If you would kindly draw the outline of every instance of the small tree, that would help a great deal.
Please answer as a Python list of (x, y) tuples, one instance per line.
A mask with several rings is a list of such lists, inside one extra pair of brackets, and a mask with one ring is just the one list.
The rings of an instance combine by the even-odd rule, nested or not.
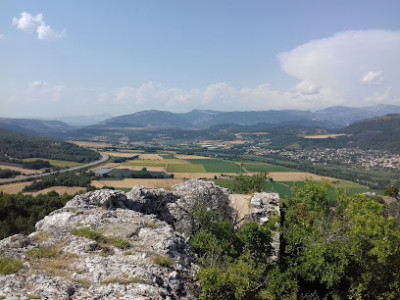
[(385, 196), (389, 196), (395, 198), (398, 196), (399, 192), (399, 188), (395, 186), (391, 186), (391, 187), (385, 190), (384, 193)]

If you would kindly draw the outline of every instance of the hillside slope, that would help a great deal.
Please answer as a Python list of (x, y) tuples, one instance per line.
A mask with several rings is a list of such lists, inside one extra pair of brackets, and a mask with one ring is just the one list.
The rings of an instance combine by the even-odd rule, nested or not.
[(18, 159), (33, 158), (41, 158), (81, 162), (87, 162), (95, 160), (99, 158), (99, 154), (97, 152), (66, 142), (60, 141), (53, 139), (24, 134), (8, 130), (0, 129), (0, 161), (8, 161), (12, 158)]
[(55, 135), (59, 134), (64, 133), (72, 129), (72, 127), (65, 123), (60, 121), (52, 120), (23, 119), (11, 118), (0, 118), (0, 128), (28, 134), (45, 135)]
[(350, 125), (344, 128), (343, 132), (347, 134), (352, 134), (352, 138), (354, 144), (362, 148), (375, 149), (384, 149), (393, 152), (400, 153), (400, 114), (392, 114), (384, 116), (361, 121)]

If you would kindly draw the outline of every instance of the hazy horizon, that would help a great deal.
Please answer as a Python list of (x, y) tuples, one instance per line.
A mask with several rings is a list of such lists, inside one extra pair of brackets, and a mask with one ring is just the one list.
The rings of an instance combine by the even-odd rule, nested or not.
[(383, 2), (368, 0), (322, 2), (318, 1), (210, 1), (189, 2), (181, 0), (161, 1), (58, 1), (56, 6), (43, 2), (5, 0), (0, 3), (0, 109), (0, 117), (51, 119), (101, 115), (118, 116), (151, 109), (183, 113), (194, 109), (224, 111), (241, 111), (293, 109), (313, 111), (333, 106), (362, 107), (384, 104), (400, 105), (400, 1), (392, 0)]

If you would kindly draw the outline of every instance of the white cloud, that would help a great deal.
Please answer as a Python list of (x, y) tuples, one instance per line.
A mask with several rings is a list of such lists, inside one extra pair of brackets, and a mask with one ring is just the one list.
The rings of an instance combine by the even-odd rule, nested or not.
[(371, 71), (367, 73), (366, 73), (361, 80), (362, 83), (367, 85), (376, 84), (380, 84), (383, 80), (382, 76), (382, 72), (377, 72)]
[(61, 31), (57, 31), (53, 30), (50, 26), (45, 24), (43, 14), (38, 14), (34, 16), (26, 12), (22, 12), (19, 18), (15, 17), (13, 18), (12, 23), (16, 28), (24, 32), (31, 33), (36, 33), (39, 40), (55, 40), (64, 38), (66, 35), (66, 30)]
[(52, 40), (61, 39), (66, 36), (66, 31), (64, 30), (61, 32), (57, 32), (51, 29), (50, 26), (44, 24), (44, 23), (40, 25), (39, 25), (37, 29), (37, 35), (39, 40)]
[(44, 84), (43, 82), (39, 81), (35, 81), (30, 84), (30, 88), (38, 88), (43, 86)]
[(316, 84), (314, 84), (305, 80), (295, 86), (295, 91), (299, 92), (301, 94), (305, 95), (309, 95), (318, 94), (320, 90), (320, 86), (319, 88)]
[(0, 40), (5, 39), (5, 38), (3, 34), (0, 34)]
[(18, 29), (25, 32), (33, 33), (37, 28), (43, 21), (43, 14), (38, 14), (35, 16), (31, 15), (31, 14), (26, 12), (22, 12), (20, 16), (20, 18), (14, 17), (12, 21), (13, 25)]
[[(348, 31), (323, 39), (311, 41), (279, 55), (282, 68), (287, 74), (298, 79), (298, 82), (286, 90), (278, 90), (266, 82), (255, 86), (240, 87), (232, 86), (226, 82), (216, 82), (200, 88), (185, 88), (174, 86), (166, 86), (160, 83), (148, 82), (138, 86), (130, 85), (106, 89), (68, 87), (43, 81), (33, 81), (22, 93), (23, 88), (9, 85), (14, 92), (6, 95), (2, 99), (12, 99), (12, 105), (4, 104), (4, 111), (22, 110), (33, 116), (46, 112), (50, 115), (80, 115), (82, 108), (89, 108), (115, 115), (125, 114), (148, 109), (155, 109), (185, 112), (195, 108), (227, 111), (240, 110), (297, 109), (317, 109), (335, 105), (356, 106), (365, 106), (377, 104), (400, 104), (400, 31)], [(32, 19), (41, 19), (36, 16)]]
[[(301, 81), (295, 88), (304, 91), (308, 94), (323, 90), (326, 92), (316, 101), (324, 101), (336, 105), (343, 103), (350, 106), (360, 106), (368, 104), (372, 95), (387, 95), (386, 99), (379, 98), (384, 102), (389, 102), (400, 95), (400, 31), (367, 30), (365, 31), (349, 31), (341, 32), (327, 38), (311, 41), (297, 47), (291, 51), (283, 52), (278, 55), (283, 71)], [(389, 88), (391, 93), (385, 93)], [(318, 102), (313, 104), (318, 107)], [(385, 74), (384, 81), (382, 74)]]

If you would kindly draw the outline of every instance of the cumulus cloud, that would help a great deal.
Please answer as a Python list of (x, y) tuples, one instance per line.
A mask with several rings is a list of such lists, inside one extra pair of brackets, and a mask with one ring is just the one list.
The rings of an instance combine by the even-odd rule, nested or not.
[(102, 96), (98, 97), (104, 105), (108, 103), (124, 103), (129, 110), (134, 111), (157, 108), (178, 111), (186, 111), (193, 108), (223, 110), (308, 109), (317, 109), (335, 105), (358, 106), (365, 106), (384, 103), (400, 105), (400, 31), (390, 31), (368, 30), (366, 31), (345, 31), (326, 38), (310, 41), (291, 50), (278, 55), (283, 71), (294, 78), (298, 79), (298, 83), (286, 90), (278, 90), (268, 83), (262, 83), (257, 86), (239, 88), (232, 86), (225, 82), (213, 83), (201, 89), (187, 89), (166, 87), (160, 84), (149, 82), (137, 87), (126, 86), (107, 94), (107, 100)]
[[(80, 115), (82, 107), (96, 107), (96, 111), (119, 115), (147, 109), (168, 110), (178, 112), (185, 112), (195, 108), (227, 111), (238, 110), (301, 109), (317, 109), (335, 105), (356, 106), (365, 106), (379, 104), (400, 104), (400, 31), (345, 31), (326, 38), (308, 42), (278, 56), (283, 71), (298, 80), (294, 85), (284, 90), (279, 90), (266, 82), (253, 86), (241, 87), (233, 86), (226, 82), (211, 83), (207, 86), (192, 88), (173, 87), (149, 81), (140, 85), (130, 85), (106, 89), (67, 87), (39, 80), (31, 82), (23, 93), (15, 88), (15, 95), (8, 95), (3, 99), (13, 99), (9, 107), (9, 112), (16, 108), (27, 110), (27, 114), (45, 111), (55, 114), (62, 112)], [(39, 16), (32, 16), (17, 26), (31, 30), (30, 23), (40, 23), (43, 19)], [(32, 32), (37, 32), (38, 26)]]
[(367, 85), (374, 84), (380, 84), (383, 80), (382, 76), (382, 72), (377, 72), (371, 71), (367, 73), (366, 73), (363, 77), (361, 81), (362, 83)]
[[(341, 32), (327, 38), (310, 41), (291, 50), (278, 55), (283, 71), (289, 75), (302, 81), (295, 87), (309, 95), (321, 90), (325, 90), (325, 99), (331, 98), (333, 105), (341, 104), (361, 106), (368, 103), (372, 95), (387, 95), (386, 101), (392, 101), (394, 96), (400, 96), (400, 31), (374, 30), (367, 30), (363, 31), (349, 31)], [(390, 94), (385, 92), (390, 89)], [(383, 80), (383, 73), (386, 78)]]
[(15, 16), (12, 21), (12, 24), (19, 30), (27, 33), (36, 34), (39, 40), (55, 40), (64, 38), (66, 35), (66, 30), (61, 31), (57, 31), (53, 30), (50, 26), (45, 24), (43, 14), (38, 14), (34, 16), (31, 14), (26, 12), (22, 12), (19, 18)]

